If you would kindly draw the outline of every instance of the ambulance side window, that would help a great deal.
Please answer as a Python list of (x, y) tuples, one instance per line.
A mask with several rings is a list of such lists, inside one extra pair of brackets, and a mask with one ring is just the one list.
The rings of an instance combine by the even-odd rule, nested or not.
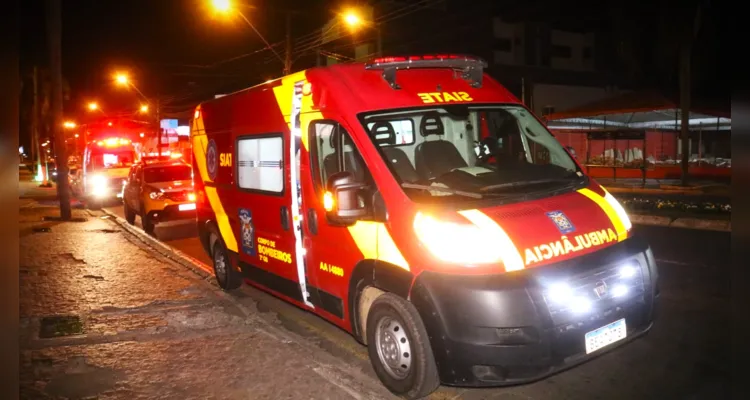
[(339, 124), (333, 121), (316, 121), (310, 124), (309, 137), (309, 142), (312, 143), (311, 150), (311, 164), (315, 171), (316, 182), (320, 187), (324, 187), (329, 177), (335, 173), (345, 171), (352, 172), (357, 180), (364, 183), (373, 183), (372, 177), (367, 168), (360, 153), (352, 141), (348, 132)]

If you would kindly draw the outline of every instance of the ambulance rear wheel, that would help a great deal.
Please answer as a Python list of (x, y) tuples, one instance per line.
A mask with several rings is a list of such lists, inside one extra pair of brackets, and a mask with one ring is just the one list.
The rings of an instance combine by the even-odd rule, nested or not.
[(417, 311), (411, 303), (392, 293), (384, 293), (374, 301), (368, 313), (366, 327), (369, 358), (378, 377), (389, 390), (395, 394), (407, 399), (420, 399), (432, 393), (440, 384), (436, 365), (425, 327)]
[(240, 287), (242, 283), (242, 278), (239, 272), (235, 270), (231, 264), (227, 251), (222, 241), (217, 239), (214, 242), (212, 254), (214, 271), (217, 282), (221, 288), (227, 291), (234, 290)]

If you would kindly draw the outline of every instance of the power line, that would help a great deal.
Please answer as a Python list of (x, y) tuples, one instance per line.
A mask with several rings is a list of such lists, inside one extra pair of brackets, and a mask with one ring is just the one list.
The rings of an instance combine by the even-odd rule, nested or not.
[[(395, 20), (420, 10), (445, 1), (446, 0), (422, 0), (409, 4), (376, 18), (376, 23), (380, 24)], [(301, 57), (320, 47), (316, 42), (321, 41), (323, 35), (341, 24), (334, 19), (334, 23), (329, 26), (327, 30), (323, 31), (324, 28), (317, 29), (296, 39), (294, 43), (307, 43), (301, 49), (295, 48), (294, 52), (297, 58)], [(281, 58), (273, 48), (284, 44), (284, 40), (270, 45), (264, 38), (267, 47), (247, 53), (219, 61), (203, 66), (195, 66), (201, 68), (213, 68), (269, 50), (274, 50), (275, 57), (267, 58), (251, 64), (257, 66), (262, 65), (266, 65), (274, 61)], [(229, 82), (223, 82), (217, 85), (203, 86), (206, 90), (186, 93), (176, 98), (176, 102), (183, 100), (196, 103), (202, 100), (190, 101), (196, 97), (203, 97), (216, 92), (221, 87), (233, 86), (232, 85), (241, 83), (242, 76), (236, 76), (240, 79), (234, 79)], [(357, 45), (369, 41), (364, 39), (352, 44), (340, 44), (334, 47), (335, 50), (341, 49)], [(331, 41), (347, 36), (348, 34), (343, 34), (332, 38)]]

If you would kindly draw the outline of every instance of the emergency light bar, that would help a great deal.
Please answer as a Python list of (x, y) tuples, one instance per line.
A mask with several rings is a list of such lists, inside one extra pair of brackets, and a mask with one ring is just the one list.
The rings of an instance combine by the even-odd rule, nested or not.
[(401, 88), (395, 81), (397, 70), (403, 69), (426, 68), (448, 68), (462, 71), (461, 77), (470, 82), (471, 86), (477, 88), (482, 86), (483, 69), (488, 66), (487, 62), (480, 58), (464, 55), (439, 55), (404, 56), (400, 57), (385, 57), (377, 58), (365, 64), (365, 69), (383, 69), (382, 75), (392, 88), (397, 90)]

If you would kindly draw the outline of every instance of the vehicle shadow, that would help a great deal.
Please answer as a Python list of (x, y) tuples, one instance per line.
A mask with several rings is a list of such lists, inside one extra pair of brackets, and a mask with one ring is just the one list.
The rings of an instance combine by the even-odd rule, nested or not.
[(188, 221), (183, 221), (166, 223), (158, 225), (155, 228), (153, 236), (154, 236), (161, 241), (166, 242), (197, 237), (198, 233), (195, 221), (190, 220)]

